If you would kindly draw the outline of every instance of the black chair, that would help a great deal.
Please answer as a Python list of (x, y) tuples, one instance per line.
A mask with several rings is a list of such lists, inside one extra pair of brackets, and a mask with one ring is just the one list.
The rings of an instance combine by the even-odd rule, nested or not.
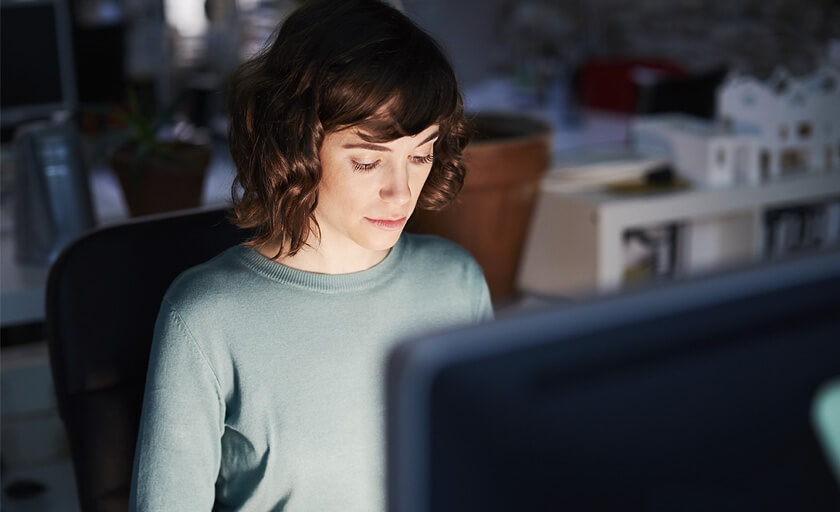
[(225, 249), (247, 239), (253, 233), (236, 228), (225, 220), (225, 209), (189, 211), (145, 217), (87, 233), (66, 247), (50, 270), (46, 294), (46, 328), (58, 407), (68, 435), (81, 507), (85, 511), (127, 511), (135, 442), (138, 432), (145, 378), (154, 326), (164, 293), (177, 275), (188, 268), (208, 260)]

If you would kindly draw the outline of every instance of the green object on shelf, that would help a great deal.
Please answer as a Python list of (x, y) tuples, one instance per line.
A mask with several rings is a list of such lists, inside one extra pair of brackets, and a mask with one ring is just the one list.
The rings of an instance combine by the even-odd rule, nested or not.
[(632, 180), (610, 184), (606, 186), (607, 190), (613, 193), (624, 195), (646, 195), (685, 190), (692, 188), (691, 182), (682, 178), (676, 177), (672, 181), (665, 183), (660, 183), (643, 180)]

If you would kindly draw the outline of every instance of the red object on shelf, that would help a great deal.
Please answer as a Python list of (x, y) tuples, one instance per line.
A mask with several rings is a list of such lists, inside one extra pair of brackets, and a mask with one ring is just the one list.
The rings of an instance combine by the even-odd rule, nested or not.
[(630, 114), (637, 112), (639, 96), (639, 87), (647, 82), (685, 75), (685, 69), (677, 63), (662, 59), (652, 59), (637, 58), (633, 59), (601, 60), (590, 60), (582, 66), (580, 76), (580, 91), (583, 104), (590, 107)]

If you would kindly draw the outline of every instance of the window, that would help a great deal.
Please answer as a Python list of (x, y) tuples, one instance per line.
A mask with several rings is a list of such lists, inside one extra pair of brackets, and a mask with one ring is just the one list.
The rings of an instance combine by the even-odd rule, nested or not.
[(769, 179), (770, 173), (770, 154), (769, 150), (765, 148), (761, 150), (760, 157), (760, 175), (762, 180), (765, 181)]
[(745, 183), (749, 182), (749, 168), (750, 148), (742, 145), (736, 148), (735, 153), (734, 169), (735, 173), (735, 183)]
[(805, 171), (808, 166), (809, 154), (807, 150), (802, 148), (791, 148), (781, 152), (780, 157), (780, 167), (782, 173), (789, 173)]
[(724, 168), (726, 164), (726, 152), (724, 148), (718, 148), (716, 151), (716, 163), (719, 168)]

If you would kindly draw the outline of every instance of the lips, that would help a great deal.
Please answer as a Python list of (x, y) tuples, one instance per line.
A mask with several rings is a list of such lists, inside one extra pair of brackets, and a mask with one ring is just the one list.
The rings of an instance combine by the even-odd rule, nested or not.
[(402, 229), (406, 222), (407, 217), (402, 217), (391, 219), (376, 219), (365, 217), (365, 220), (380, 229), (387, 231), (396, 231)]

